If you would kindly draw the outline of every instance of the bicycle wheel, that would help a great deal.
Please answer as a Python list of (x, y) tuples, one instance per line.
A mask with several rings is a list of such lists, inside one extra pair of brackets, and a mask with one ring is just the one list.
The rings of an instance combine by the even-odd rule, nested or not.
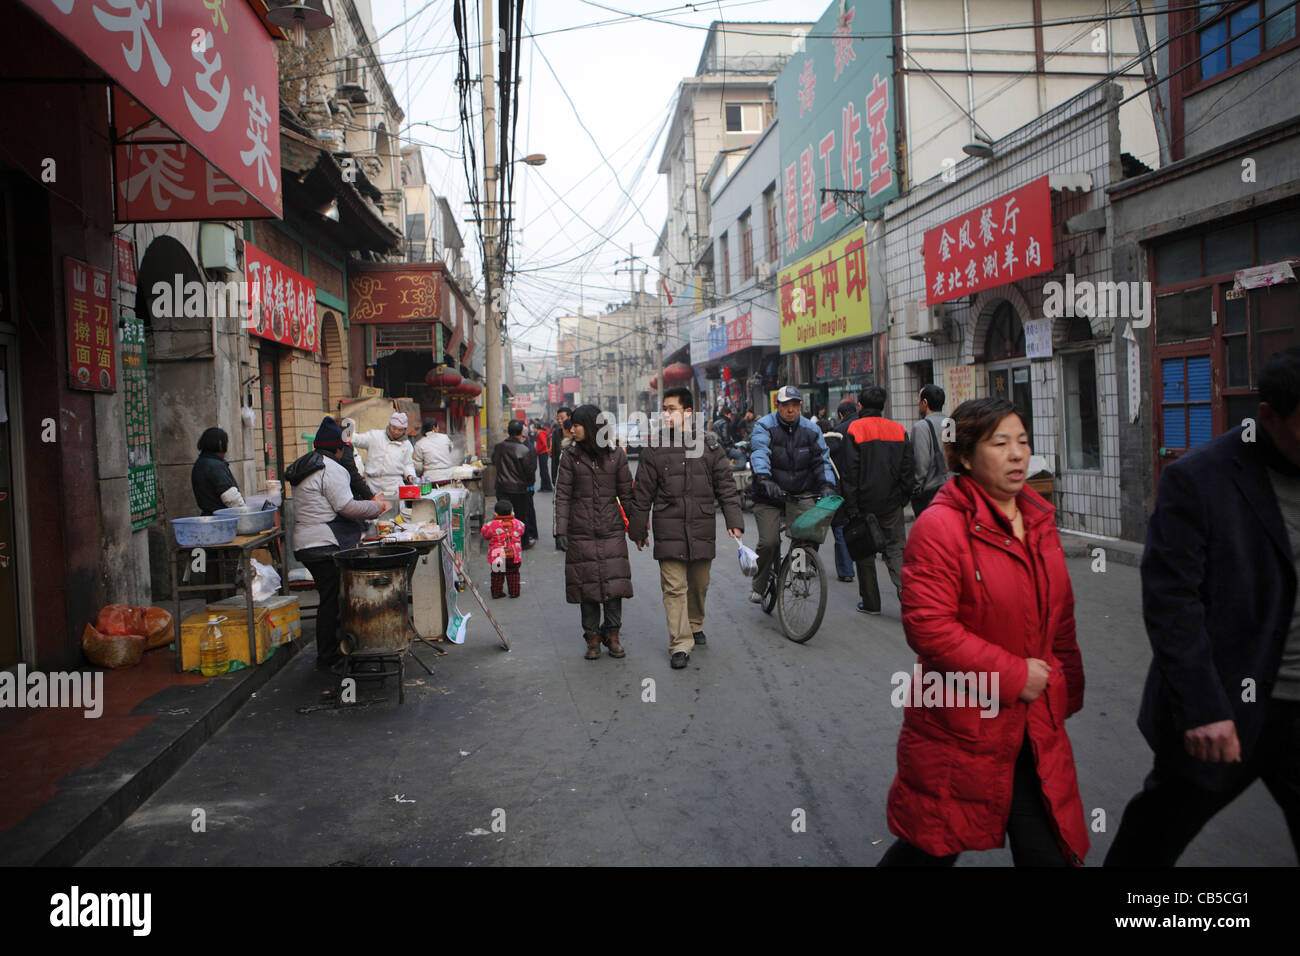
[(777, 591), (778, 616), (785, 636), (794, 643), (804, 643), (815, 634), (823, 618), (826, 605), (827, 581), (820, 562), (814, 549), (797, 545), (792, 547), (781, 567)]

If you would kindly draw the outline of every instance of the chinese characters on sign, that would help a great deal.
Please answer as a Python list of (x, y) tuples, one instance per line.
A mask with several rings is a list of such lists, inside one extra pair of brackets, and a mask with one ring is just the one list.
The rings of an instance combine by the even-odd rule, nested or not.
[(122, 348), (123, 382), (127, 446), (128, 486), (133, 531), (146, 527), (157, 519), (157, 479), (152, 455), (151, 426), (144, 324), (140, 319), (123, 315), (124, 330)]
[(83, 390), (109, 392), (116, 391), (115, 362), (116, 339), (110, 313), (109, 272), (65, 256), (64, 268), (70, 383), (70, 387)]
[(319, 344), (316, 310), (316, 283), (268, 256), (269, 255), (246, 242), (246, 274), (250, 307), (249, 330), (255, 335), (308, 351), (317, 351)]
[(846, 346), (844, 352), (844, 377), (852, 378), (873, 373), (874, 369), (874, 358), (873, 349), (870, 343), (851, 346)]
[[(114, 116), (117, 130), (134, 130), (134, 139), (154, 142), (117, 147), (118, 184), (119, 222), (133, 209), (149, 219), (197, 219), (205, 191), (241, 196), (239, 218), (279, 217), (283, 207), (279, 178), (278, 78), (274, 41), (250, 5), (238, 0), (22, 0), (31, 9), (131, 95), (156, 120), (147, 132), (131, 117)], [(220, 181), (204, 171), (220, 169)], [(131, 156), (123, 167), (123, 149)], [(208, 212), (203, 218), (227, 218)]]
[(974, 385), (977, 375), (981, 370), (971, 365), (961, 365), (946, 368), (944, 374), (945, 405), (954, 408), (958, 407), (961, 403), (975, 397)]
[(562, 402), (561, 386), (554, 383), (548, 384), (548, 402), (554, 404), (558, 404)]
[(151, 422), (145, 348), (145, 331), (143, 321), (135, 317), (132, 306), (127, 304), (135, 301), (137, 280), (133, 247), (129, 240), (119, 236), (114, 239), (116, 255), (115, 268), (119, 294), (122, 334), (121, 355), (126, 435), (128, 491), (132, 530), (139, 530), (153, 523), (158, 517), (156, 472), (152, 458)]
[(844, 189), (860, 192), (858, 205), (864, 210), (876, 209), (899, 194), (893, 167), (892, 68), (892, 4), (846, 3), (841, 17), (839, 2), (830, 5), (810, 34), (804, 48), (790, 59), (775, 83), (778, 116), (784, 117), (779, 127), (782, 186), (784, 190), (782, 263), (787, 266), (833, 241), (856, 215), (845, 203), (822, 195), (822, 189)]
[(837, 348), (817, 353), (814, 363), (814, 380), (820, 382), (831, 381), (840, 379), (844, 376), (843, 357), (843, 348)]
[(847, 237), (781, 271), (779, 281), (781, 352), (785, 353), (870, 334), (871, 324), (868, 264), (864, 231), (856, 230)]
[(1051, 206), (1047, 175), (925, 233), (923, 244), (928, 306), (1049, 271), (1053, 268)]

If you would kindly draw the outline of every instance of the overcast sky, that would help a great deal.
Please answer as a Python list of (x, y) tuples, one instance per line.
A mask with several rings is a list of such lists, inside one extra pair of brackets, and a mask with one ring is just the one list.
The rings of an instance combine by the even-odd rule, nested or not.
[[(667, 0), (530, 0), (525, 9), (525, 38), (516, 155), (542, 152), (548, 159), (543, 167), (516, 166), (515, 222), (511, 266), (521, 271), (513, 284), (510, 329), (517, 361), (528, 360), (527, 342), (536, 353), (554, 354), (556, 315), (576, 313), (580, 298), (588, 314), (628, 298), (628, 274), (615, 275), (616, 261), (628, 257), (629, 246), (645, 259), (647, 292), (658, 283), (653, 251), (666, 212), (666, 184), (657, 171), (669, 107), (679, 82), (695, 71), (711, 21), (816, 21), (833, 0), (719, 0), (695, 5), (699, 12)], [(449, 0), (372, 0), (373, 23), (379, 35), (411, 18), (379, 42), (390, 85), (407, 116), (403, 138), (425, 145), (425, 165), (434, 191), (446, 196), (462, 220), (470, 217), (456, 89), (456, 41)], [(460, 223), (476, 278), (481, 275), (474, 226)], [(475, 86), (473, 102), (476, 143), (481, 141), (480, 92)], [(472, 36), (477, 36), (481, 0), (468, 0)], [(476, 78), (480, 68), (476, 50), (471, 65)], [(625, 14), (651, 15), (665, 24)]]

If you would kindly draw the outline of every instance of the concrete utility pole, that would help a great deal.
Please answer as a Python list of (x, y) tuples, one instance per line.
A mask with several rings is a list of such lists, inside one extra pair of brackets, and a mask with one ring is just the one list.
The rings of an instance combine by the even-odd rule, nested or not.
[[(636, 329), (640, 322), (640, 305), (636, 291), (636, 275), (639, 271), (642, 275), (642, 283), (644, 287), (644, 275), (649, 270), (645, 267), (638, 269), (635, 264), (642, 259), (635, 254), (633, 245), (629, 245), (629, 257), (618, 261), (615, 274), (625, 271), (629, 273), (630, 306), (632, 311), (632, 329)], [(620, 401), (624, 400), (625, 393), (623, 387), (622, 372), (620, 364)], [(620, 359), (626, 346), (626, 345), (620, 345)], [(623, 263), (629, 263), (629, 267), (625, 269), (621, 268)], [(629, 400), (628, 404), (630, 408), (634, 403)]]
[(487, 421), (489, 454), (504, 437), (502, 426), (503, 340), (503, 298), (497, 291), (498, 230), (501, 219), (497, 198), (498, 170), (497, 166), (496, 95), (493, 65), (495, 31), (493, 25), (493, 0), (482, 0), (481, 64), (482, 78), (481, 82), (484, 144), (484, 211), (483, 222), (485, 303), (487, 315), (486, 338), (486, 393), (484, 398)]

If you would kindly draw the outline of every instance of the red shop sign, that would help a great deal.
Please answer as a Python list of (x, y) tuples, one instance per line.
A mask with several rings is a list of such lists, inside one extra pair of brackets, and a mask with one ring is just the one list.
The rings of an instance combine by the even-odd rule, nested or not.
[(727, 355), (752, 347), (752, 311), (740, 316), (728, 323), (726, 327), (727, 347)]
[(116, 341), (110, 311), (109, 272), (65, 256), (64, 268), (70, 383), (70, 388), (113, 393), (116, 387), (114, 358)]
[(927, 305), (935, 304), (1050, 271), (1054, 267), (1050, 195), (1047, 175), (924, 233), (924, 247)]
[(316, 288), (314, 282), (272, 258), (246, 241), (246, 274), (250, 314), (247, 321), (251, 334), (307, 351), (317, 351), (319, 339), (316, 315)]
[[(118, 169), (118, 199), (123, 185), (150, 203), (156, 199), (181, 198), (192, 188), (187, 167), (190, 151), (196, 150), (251, 199), (245, 218), (282, 215), (280, 176), (277, 61), (272, 34), (245, 0), (21, 0), (26, 5), (140, 103), (172, 135), (170, 144), (155, 143), (128, 171)], [(119, 208), (117, 221), (127, 221)], [(187, 218), (163, 215), (152, 218)]]

